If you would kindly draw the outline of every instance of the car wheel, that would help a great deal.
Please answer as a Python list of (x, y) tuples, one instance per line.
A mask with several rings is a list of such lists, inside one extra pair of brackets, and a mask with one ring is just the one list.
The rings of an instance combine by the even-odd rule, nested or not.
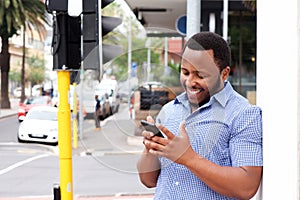
[(25, 143), (25, 141), (19, 138), (19, 135), (17, 138), (19, 143)]

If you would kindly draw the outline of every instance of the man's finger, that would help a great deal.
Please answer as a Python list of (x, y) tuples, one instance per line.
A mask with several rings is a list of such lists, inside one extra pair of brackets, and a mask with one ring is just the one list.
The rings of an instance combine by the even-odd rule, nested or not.
[(168, 139), (172, 140), (175, 136), (172, 132), (170, 132), (167, 128), (162, 125), (157, 125), (158, 128), (166, 135)]
[(155, 123), (154, 119), (150, 116), (147, 116), (146, 120), (149, 122), (154, 124)]

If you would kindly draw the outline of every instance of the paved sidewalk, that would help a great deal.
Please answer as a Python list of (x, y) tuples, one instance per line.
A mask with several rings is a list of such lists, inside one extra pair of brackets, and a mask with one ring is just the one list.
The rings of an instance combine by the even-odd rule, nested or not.
[(12, 116), (17, 115), (17, 108), (13, 108), (11, 109), (0, 109), (0, 119), (3, 118)]
[(101, 130), (95, 130), (94, 119), (85, 120), (85, 125), (82, 137), (79, 137), (78, 143), (78, 147), (73, 149), (73, 155), (87, 155), (120, 154), (138, 154), (142, 153), (143, 147), (142, 141), (142, 137), (138, 136), (134, 136), (135, 126), (134, 122), (130, 119), (124, 104), (119, 107), (120, 108), (119, 112), (109, 117), (100, 123), (101, 125)]
[(13, 99), (15, 98), (11, 99), (10, 98), (11, 109), (1, 109), (0, 107), (0, 119), (3, 118), (12, 116), (17, 115), (18, 111), (18, 109), (19, 99)]

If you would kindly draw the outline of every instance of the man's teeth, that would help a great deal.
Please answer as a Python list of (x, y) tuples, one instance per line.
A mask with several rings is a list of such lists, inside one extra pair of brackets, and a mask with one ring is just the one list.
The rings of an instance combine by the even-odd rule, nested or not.
[(188, 92), (191, 94), (196, 94), (202, 91), (201, 90), (201, 89), (194, 90), (188, 89)]

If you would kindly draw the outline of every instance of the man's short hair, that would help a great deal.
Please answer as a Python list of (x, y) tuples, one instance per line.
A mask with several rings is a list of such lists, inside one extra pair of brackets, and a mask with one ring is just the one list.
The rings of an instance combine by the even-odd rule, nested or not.
[(215, 64), (219, 67), (221, 72), (226, 67), (231, 65), (231, 51), (229, 46), (225, 40), (219, 35), (215, 33), (211, 32), (201, 32), (195, 34), (189, 39), (184, 47), (183, 52), (183, 54), (186, 48), (187, 47), (193, 50), (213, 50), (214, 60)]

